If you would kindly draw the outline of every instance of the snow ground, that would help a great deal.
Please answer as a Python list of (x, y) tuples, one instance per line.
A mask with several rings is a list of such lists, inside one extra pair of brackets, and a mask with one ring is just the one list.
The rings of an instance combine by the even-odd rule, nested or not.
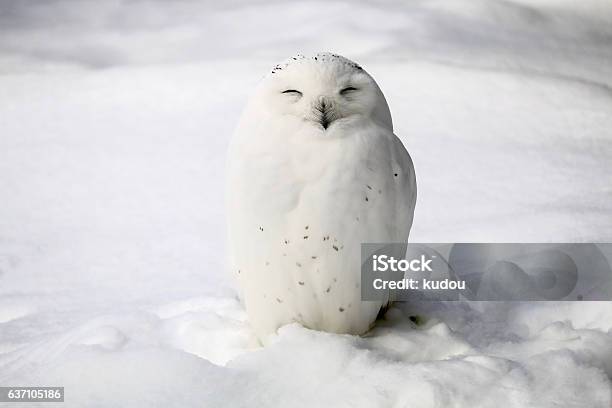
[[(612, 6), (608, 1), (532, 0), (509, 1), (317, 2), (232, 1), (228, 3), (136, 1), (83, 2), (58, 0), (43, 2), (7, 2), (0, 5), (0, 385), (64, 385), (67, 407), (211, 406), (493, 407), (609, 407), (612, 403), (612, 302), (404, 304), (394, 308), (370, 335), (363, 338), (314, 332), (295, 326), (284, 327), (271, 347), (254, 348), (245, 315), (224, 273), (223, 155), (232, 129), (251, 89), (271, 65), (294, 53), (329, 50), (358, 61), (377, 79), (391, 106), (396, 130), (413, 156), (420, 186), (412, 242), (612, 242)], [(407, 316), (419, 314), (425, 322), (416, 326)]]

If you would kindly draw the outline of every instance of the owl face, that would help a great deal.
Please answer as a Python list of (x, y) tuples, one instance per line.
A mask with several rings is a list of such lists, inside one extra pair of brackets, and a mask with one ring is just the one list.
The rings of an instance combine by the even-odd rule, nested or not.
[(358, 65), (342, 57), (333, 54), (322, 53), (309, 57), (299, 56), (293, 57), (283, 64), (277, 65), (266, 79), (264, 89), (267, 112), (275, 117), (281, 115), (293, 121), (299, 121), (326, 133), (335, 127), (357, 122), (361, 120), (374, 120), (387, 127), (391, 126), (390, 113), (384, 97), (374, 80)]

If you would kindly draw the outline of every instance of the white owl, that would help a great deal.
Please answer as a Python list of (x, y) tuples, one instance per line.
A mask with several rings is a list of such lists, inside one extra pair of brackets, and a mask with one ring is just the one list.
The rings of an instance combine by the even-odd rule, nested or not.
[(364, 242), (406, 242), (412, 223), (416, 197), (416, 181), (412, 160), (402, 143), (393, 133), (392, 120), (386, 100), (373, 78), (358, 65), (343, 57), (328, 53), (320, 53), (309, 57), (298, 55), (275, 67), (260, 84), (242, 116), (230, 149), (228, 175), (229, 245), (232, 271), (237, 277), (250, 323), (257, 337), (263, 342), (282, 325), (296, 321), (311, 329), (340, 333), (362, 334), (369, 330), (386, 301), (362, 301), (360, 285), (360, 244)]

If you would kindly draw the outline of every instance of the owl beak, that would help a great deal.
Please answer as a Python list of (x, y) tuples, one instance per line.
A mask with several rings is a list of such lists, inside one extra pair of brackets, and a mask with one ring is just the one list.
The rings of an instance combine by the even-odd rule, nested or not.
[(325, 130), (328, 128), (331, 122), (327, 121), (326, 119), (322, 119), (320, 122), (320, 123)]
[(331, 114), (332, 104), (327, 98), (322, 96), (317, 101), (314, 105), (314, 111), (320, 125), (326, 130), (333, 121), (334, 119)]

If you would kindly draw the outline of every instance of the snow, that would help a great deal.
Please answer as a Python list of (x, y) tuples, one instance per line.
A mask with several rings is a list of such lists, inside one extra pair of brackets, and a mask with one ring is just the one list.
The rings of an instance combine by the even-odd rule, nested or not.
[(602, 0), (573, 1), (565, 0), (365, 2), (178, 2), (140, 1), (78, 2), (57, 0), (45, 2), (6, 2), (0, 6), (0, 385), (65, 385), (67, 406), (207, 406), (494, 407), (610, 407), (612, 399), (612, 302), (471, 303), (405, 303), (392, 310), (366, 338), (314, 332), (294, 325), (282, 328), (272, 345), (262, 349), (254, 343), (244, 312), (225, 273), (223, 181), (226, 146), (239, 113), (255, 84), (274, 64), (295, 53), (329, 50), (356, 60), (375, 77), (389, 100), (396, 130), (413, 156), (420, 188), (411, 242), (610, 242), (612, 238), (612, 4)]

